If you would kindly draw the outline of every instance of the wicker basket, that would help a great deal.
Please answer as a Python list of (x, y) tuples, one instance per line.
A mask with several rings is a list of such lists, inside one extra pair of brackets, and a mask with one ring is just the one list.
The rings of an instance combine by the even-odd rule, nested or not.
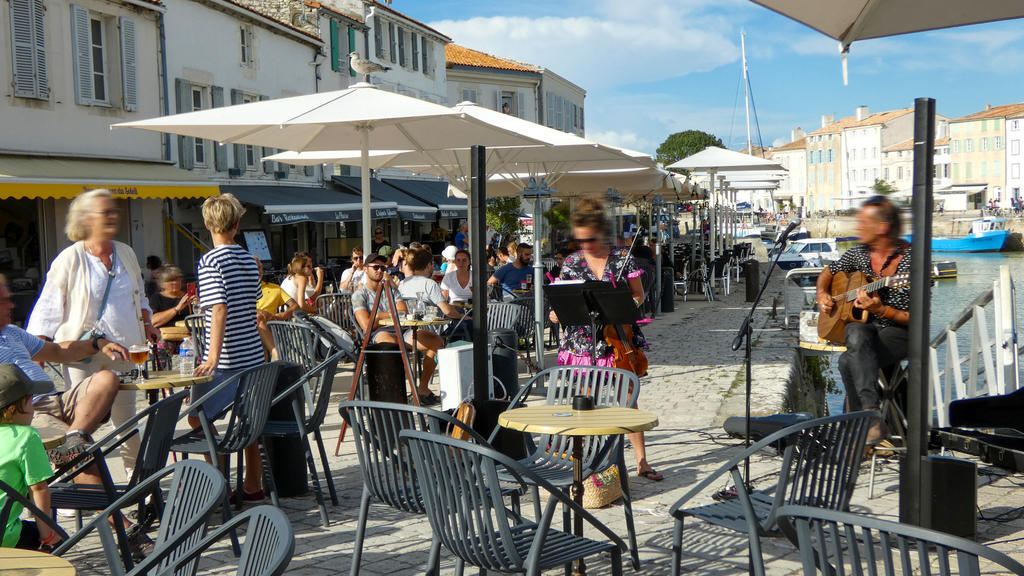
[(589, 509), (602, 508), (616, 501), (622, 497), (621, 477), (617, 466), (612, 466), (603, 472), (584, 479), (583, 507)]

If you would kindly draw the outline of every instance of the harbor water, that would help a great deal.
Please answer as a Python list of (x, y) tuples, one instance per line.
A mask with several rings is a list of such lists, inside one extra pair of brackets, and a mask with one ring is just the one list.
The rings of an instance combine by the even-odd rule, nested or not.
[[(936, 280), (932, 290), (930, 329), (932, 337), (938, 334), (968, 305), (998, 279), (1000, 266), (1007, 265), (1014, 282), (1024, 282), (1024, 252), (999, 252), (995, 253), (932, 253), (932, 261), (951, 260), (957, 262), (958, 274), (956, 279)], [(843, 411), (844, 392), (838, 369), (838, 355), (832, 355), (828, 374), (834, 383), (836, 392), (828, 395), (827, 401), (830, 413), (837, 414)], [(1019, 324), (1024, 303), (1024, 290), (1015, 289), (1016, 318)], [(964, 331), (958, 340), (961, 344), (961, 354), (966, 354), (969, 346), (969, 332)]]

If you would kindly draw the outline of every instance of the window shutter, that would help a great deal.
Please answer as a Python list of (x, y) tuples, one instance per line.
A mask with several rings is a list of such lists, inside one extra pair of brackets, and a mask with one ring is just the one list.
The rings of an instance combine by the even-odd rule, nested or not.
[[(226, 146), (216, 142), (213, 143), (214, 159), (214, 166), (215, 170), (221, 172), (227, 170), (227, 151)], [(219, 108), (224, 106), (224, 91), (223, 87), (217, 86), (211, 86), (211, 104), (212, 108)]]
[(339, 50), (338, 27), (338, 22), (330, 18), (329, 23), (330, 51), (331, 65), (331, 70), (336, 72), (339, 71)]
[(76, 103), (83, 105), (91, 105), (94, 97), (93, 88), (89, 10), (83, 7), (71, 4), (71, 25), (73, 58), (75, 85)]
[(373, 19), (373, 25), (375, 54), (378, 59), (382, 59), (384, 55), (383, 36), (383, 27), (385, 23), (383, 20), (375, 16)]
[[(264, 174), (271, 174), (275, 171), (276, 163), (271, 161), (264, 161), (262, 164), (262, 169)], [(257, 147), (256, 151), (261, 159), (265, 156), (273, 155), (275, 152), (274, 148), (266, 147)], [(269, 100), (269, 97), (265, 95), (260, 95), (258, 98), (259, 101), (264, 101)]]
[(312, 165), (308, 165), (303, 167), (303, 171), (305, 176), (310, 177), (314, 175), (314, 166)]
[[(234, 167), (244, 173), (247, 168), (246, 160), (245, 145), (241, 144), (233, 144), (234, 156)], [(231, 105), (241, 104), (244, 96), (242, 91), (235, 89), (231, 89)]]
[(501, 90), (494, 90), (494, 109), (499, 112), (501, 111)]
[(418, 71), (420, 67), (419, 62), (419, 56), (420, 52), (418, 35), (414, 32), (410, 32), (411, 62), (413, 72), (414, 71)]
[[(175, 78), (175, 104), (177, 113), (182, 113), (191, 111), (191, 84), (187, 79)], [(178, 152), (179, 164), (181, 168), (190, 170), (194, 168), (194, 163), (195, 141), (193, 137), (183, 136), (178, 136)]]
[(397, 62), (397, 47), (396, 24), (392, 22), (388, 22), (389, 48), (390, 48), (389, 55), (390, 60), (393, 64)]
[(122, 85), (122, 99), (124, 111), (136, 111), (138, 106), (137, 75), (136, 29), (134, 20), (126, 17), (120, 17), (120, 30)]
[[(348, 30), (348, 46), (349, 48), (348, 53), (352, 52), (357, 51), (356, 42), (356, 30), (350, 27), (346, 30)], [(348, 62), (349, 76), (354, 77), (358, 74), (351, 68), (351, 64), (350, 60), (345, 60)]]
[(429, 50), (430, 44), (428, 40), (425, 36), (421, 36), (421, 57), (422, 61), (421, 63), (422, 73), (425, 75), (429, 75), (428, 65), (430, 60), (429, 55)]
[(43, 0), (11, 0), (10, 5), (14, 76), (14, 96), (48, 99), (48, 81), (46, 65)]

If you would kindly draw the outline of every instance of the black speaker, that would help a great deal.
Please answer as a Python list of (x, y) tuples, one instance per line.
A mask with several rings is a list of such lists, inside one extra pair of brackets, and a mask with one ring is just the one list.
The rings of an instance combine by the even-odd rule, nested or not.
[[(977, 466), (973, 462), (949, 457), (933, 456), (922, 457), (922, 482), (919, 493), (922, 500), (921, 526), (927, 528), (970, 539), (976, 539), (977, 495)], [(902, 522), (906, 517), (905, 508), (908, 498), (917, 497), (917, 490), (907, 486), (901, 486), (900, 518)]]

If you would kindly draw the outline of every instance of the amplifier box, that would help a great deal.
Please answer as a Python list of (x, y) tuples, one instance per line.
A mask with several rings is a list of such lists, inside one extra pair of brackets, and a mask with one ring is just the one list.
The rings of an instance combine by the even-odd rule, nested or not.
[[(915, 488), (901, 484), (900, 505), (900, 520), (906, 522), (908, 517), (907, 506), (911, 498), (921, 498), (921, 526), (973, 540), (976, 536), (977, 498), (977, 466), (973, 462), (947, 457), (927, 456), (922, 458), (922, 473), (921, 486)], [(902, 466), (906, 466), (905, 459)]]

